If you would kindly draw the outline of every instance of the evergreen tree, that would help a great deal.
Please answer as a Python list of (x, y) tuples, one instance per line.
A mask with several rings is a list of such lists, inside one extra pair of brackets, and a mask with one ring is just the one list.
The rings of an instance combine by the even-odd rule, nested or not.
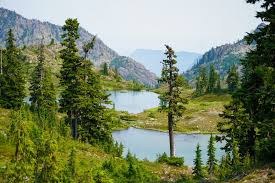
[(207, 89), (207, 93), (213, 93), (215, 90), (217, 77), (217, 73), (216, 72), (213, 64), (211, 64), (209, 73), (208, 82)]
[(198, 143), (196, 148), (195, 155), (196, 153), (194, 161), (193, 173), (195, 177), (195, 178), (199, 179), (203, 178), (203, 170), (202, 168), (203, 164), (202, 166), (201, 151), (200, 146)]
[(6, 45), (6, 54), (3, 61), (3, 74), (1, 78), (1, 86), (0, 104), (2, 107), (9, 108), (18, 109), (22, 106), (25, 96), (25, 78), (24, 69), (23, 71), (24, 58), (22, 54), (19, 49), (16, 48), (15, 43), (14, 35), (11, 29), (8, 32), (7, 36)]
[(107, 76), (109, 71), (108, 70), (108, 66), (106, 62), (103, 64), (103, 70), (102, 71), (103, 75)]
[[(78, 32), (78, 21), (75, 19), (68, 19), (63, 27), (64, 32), (62, 45), (65, 47), (61, 52), (61, 58), (63, 59), (63, 63), (61, 71), (61, 76), (62, 78), (61, 83), (65, 89), (62, 93), (62, 97), (60, 101), (61, 110), (67, 112), (68, 120), (71, 124), (72, 130), (72, 134), (74, 138), (78, 137), (82, 140), (91, 143), (105, 143), (109, 145), (113, 144), (112, 139), (110, 125), (111, 118), (107, 111), (106, 104), (109, 104), (108, 96), (102, 88), (99, 75), (94, 72), (91, 61), (85, 59), (79, 56), (77, 47), (76, 46), (76, 41), (79, 37)], [(88, 53), (93, 46), (85, 47), (84, 53)], [(78, 135), (77, 129), (81, 129)]]
[(209, 141), (208, 148), (208, 153), (207, 151), (208, 158), (207, 162), (208, 168), (208, 173), (212, 176), (217, 163), (217, 159), (215, 157), (216, 148), (215, 147), (215, 139), (213, 135), (211, 134)]
[(232, 161), (233, 169), (237, 174), (240, 170), (240, 165), (241, 165), (239, 152), (238, 145), (237, 141), (234, 139), (233, 138), (232, 149)]
[[(227, 135), (235, 131), (239, 131), (240, 135), (232, 136), (238, 141), (241, 157), (245, 157), (244, 148), (248, 154), (255, 162), (256, 154), (256, 140), (259, 144), (259, 149), (261, 152), (259, 158), (265, 160), (274, 160), (275, 146), (274, 131), (274, 122), (275, 114), (274, 110), (275, 98), (275, 75), (274, 54), (275, 50), (274, 41), (275, 30), (274, 15), (275, 2), (268, 0), (260, 1), (263, 11), (257, 13), (257, 17), (268, 23), (265, 26), (259, 27), (257, 31), (249, 34), (246, 38), (248, 43), (256, 43), (256, 49), (251, 51), (246, 55), (245, 59), (241, 61), (243, 74), (241, 80), (241, 86), (233, 96), (233, 101), (230, 108), (234, 110), (234, 106), (239, 103), (243, 107), (242, 114), (233, 118), (237, 118), (247, 115), (247, 119), (243, 121), (239, 119), (234, 119), (240, 121), (239, 127), (233, 126), (229, 126), (228, 133)], [(255, 3), (260, 0), (247, 0), (248, 3)], [(225, 116), (225, 118), (231, 118), (231, 122), (233, 120), (231, 116)], [(235, 110), (230, 113), (236, 113)]]
[(239, 75), (237, 69), (238, 68), (234, 65), (229, 69), (228, 74), (226, 81), (228, 86), (228, 91), (232, 92), (236, 91), (237, 87), (238, 89), (239, 83)]
[(217, 74), (217, 78), (215, 91), (218, 93), (221, 92), (221, 81), (220, 76), (221, 75)]
[(52, 80), (52, 75), (49, 69), (45, 67), (45, 63), (44, 46), (42, 42), (39, 49), (38, 62), (38, 63), (34, 70), (31, 82), (30, 91), (30, 95), (31, 95), (30, 99), (32, 108), (35, 111), (40, 111), (45, 110), (49, 112), (53, 112), (57, 109), (56, 94), (56, 90)]
[(178, 73), (178, 69), (175, 65), (177, 62), (175, 53), (173, 49), (167, 45), (165, 45), (166, 49), (167, 49), (165, 53), (167, 59), (164, 59), (162, 63), (163, 64), (162, 73), (161, 77), (160, 82), (168, 85), (168, 91), (167, 91), (159, 97), (162, 102), (160, 108), (161, 106), (161, 111), (166, 111), (168, 114), (168, 123), (169, 137), (170, 151), (170, 155), (171, 157), (175, 156), (175, 150), (174, 137), (173, 128), (174, 128), (177, 117), (181, 117), (185, 109), (184, 104), (186, 104), (187, 100), (181, 97), (181, 92), (178, 80), (179, 75)]
[(249, 126), (249, 118), (245, 111), (244, 107), (240, 102), (236, 101), (232, 101), (229, 105), (224, 105), (225, 111), (224, 109), (223, 113), (219, 115), (227, 120), (225, 120), (218, 122), (217, 129), (224, 135), (218, 136), (217, 135), (217, 139), (220, 141), (224, 140), (226, 143), (224, 147), (222, 148), (227, 152), (231, 152), (233, 151), (232, 146), (233, 148), (233, 139), (238, 140), (239, 146), (239, 152), (241, 156), (245, 156), (247, 154), (247, 150), (253, 148), (253, 144), (249, 145), (248, 142), (249, 131), (247, 130)]
[(76, 41), (79, 37), (78, 30), (79, 24), (77, 19), (67, 19), (65, 23), (66, 23), (62, 28), (64, 32), (62, 36), (63, 40), (61, 45), (65, 48), (60, 51), (60, 56), (63, 61), (61, 72), (61, 84), (64, 90), (61, 94), (60, 104), (62, 112), (67, 112), (67, 121), (71, 124), (72, 132), (72, 136), (76, 139), (78, 135), (77, 132), (78, 125), (77, 123), (79, 112), (77, 108), (78, 106), (78, 101), (80, 89), (80, 83), (78, 75), (79, 66), (81, 66), (81, 59), (78, 53), (78, 50), (76, 45)]
[(199, 74), (196, 80), (197, 80), (196, 83), (196, 89), (195, 94), (198, 96), (205, 94), (207, 86), (208, 78), (207, 80), (206, 68), (204, 67), (200, 67)]
[(228, 151), (224, 157), (223, 155), (219, 166), (219, 177), (222, 181), (223, 180), (227, 178), (231, 175), (231, 158), (229, 153)]

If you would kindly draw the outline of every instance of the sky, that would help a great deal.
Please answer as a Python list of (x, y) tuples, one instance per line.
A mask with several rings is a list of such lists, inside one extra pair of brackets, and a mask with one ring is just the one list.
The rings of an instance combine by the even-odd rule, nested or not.
[(0, 6), (8, 9), (13, 10), (27, 18), (50, 22), (55, 24), (62, 25), (67, 18), (78, 18), (80, 25), (91, 33), (96, 34), (110, 47), (122, 55), (129, 55), (136, 49), (164, 49), (164, 44), (168, 44), (173, 47), (176, 51), (187, 51), (203, 53), (211, 48), (227, 43), (231, 43), (243, 38), (246, 32), (250, 32), (257, 27), (261, 20), (255, 18), (256, 11), (260, 10), (258, 5), (247, 4), (244, 0), (0, 0)]

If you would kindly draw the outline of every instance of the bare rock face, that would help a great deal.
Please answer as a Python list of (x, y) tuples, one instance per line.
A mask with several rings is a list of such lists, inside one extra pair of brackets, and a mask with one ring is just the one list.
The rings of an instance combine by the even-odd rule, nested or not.
[(135, 80), (148, 86), (152, 86), (150, 87), (157, 85), (157, 79), (156, 75), (149, 71), (141, 64), (137, 62), (129, 57), (122, 56), (116, 57), (118, 58), (113, 59), (110, 65), (110, 67), (115, 68), (117, 69), (121, 76), (127, 80)]
[[(40, 44), (43, 37), (44, 39), (44, 43), (49, 44), (53, 38), (56, 44), (61, 42), (61, 35), (63, 34), (62, 27), (48, 22), (42, 22), (38, 20), (33, 20), (27, 19), (23, 17), (15, 12), (0, 7), (0, 46), (4, 47), (5, 45), (6, 35), (8, 30), (11, 29), (13, 30), (16, 40), (17, 45), (20, 46), (26, 45), (27, 46)], [(113, 50), (104, 44), (101, 39), (97, 38), (94, 49), (90, 53), (88, 56), (92, 61), (96, 67), (100, 67), (104, 63), (110, 64), (112, 60), (120, 56)], [(83, 28), (80, 27), (79, 31), (80, 37), (77, 43), (81, 54), (82, 53), (81, 49), (84, 43), (86, 43), (91, 40), (94, 35), (91, 34)], [(144, 73), (146, 75), (153, 75), (149, 71), (139, 65), (135, 70), (140, 73)], [(132, 76), (132, 80), (145, 81), (142, 77), (142, 75), (137, 75)], [(147, 79), (150, 80), (142, 84), (152, 83), (156, 83), (156, 76)], [(124, 69), (124, 73), (131, 72), (125, 65)], [(123, 77), (127, 75), (125, 73), (123, 76)]]

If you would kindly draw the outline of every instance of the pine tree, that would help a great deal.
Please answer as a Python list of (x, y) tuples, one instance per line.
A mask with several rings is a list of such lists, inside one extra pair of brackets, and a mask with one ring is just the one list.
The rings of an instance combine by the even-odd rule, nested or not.
[(239, 73), (238, 75), (237, 67), (234, 65), (229, 69), (228, 74), (226, 81), (228, 86), (228, 90), (231, 92), (235, 92), (238, 87), (239, 87)]
[(174, 136), (173, 129), (175, 125), (177, 118), (177, 117), (181, 117), (185, 109), (184, 104), (186, 104), (187, 100), (181, 97), (181, 92), (178, 80), (179, 75), (178, 73), (178, 69), (175, 65), (177, 62), (175, 53), (172, 48), (165, 44), (166, 50), (165, 54), (167, 58), (168, 59), (164, 59), (162, 63), (163, 65), (162, 71), (162, 75), (160, 81), (160, 82), (168, 85), (168, 91), (167, 91), (159, 97), (162, 102), (161, 106), (161, 111), (166, 111), (168, 114), (168, 123), (169, 137), (170, 151), (170, 155), (171, 157), (175, 156), (175, 151)]
[(8, 32), (7, 36), (6, 45), (6, 54), (3, 61), (3, 74), (1, 78), (1, 86), (0, 105), (5, 108), (9, 108), (18, 109), (22, 106), (25, 96), (25, 74), (23, 68), (24, 61), (25, 61), (23, 56), (19, 49), (16, 48), (15, 43), (14, 35), (11, 29)]
[(193, 173), (192, 173), (195, 177), (195, 178), (199, 179), (203, 178), (203, 171), (202, 166), (201, 151), (200, 146), (198, 143), (196, 149), (195, 153), (196, 155), (194, 161)]
[(215, 147), (215, 139), (213, 135), (211, 134), (209, 141), (208, 148), (208, 153), (207, 151), (208, 158), (207, 162), (208, 168), (208, 173), (212, 176), (217, 163), (217, 159), (215, 157), (216, 148)]
[(216, 72), (213, 64), (211, 64), (209, 73), (208, 82), (207, 89), (207, 93), (213, 93), (215, 90), (216, 82), (217, 78), (217, 74)]

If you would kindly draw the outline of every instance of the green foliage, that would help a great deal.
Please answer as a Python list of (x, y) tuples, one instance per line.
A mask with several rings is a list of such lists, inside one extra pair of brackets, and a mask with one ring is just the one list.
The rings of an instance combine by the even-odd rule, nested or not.
[(142, 91), (140, 90), (144, 89), (144, 85), (135, 80), (133, 80), (133, 84), (132, 89), (134, 91)]
[(208, 80), (207, 91), (205, 92), (209, 93), (213, 93), (215, 90), (215, 88), (217, 84), (216, 85), (217, 79), (217, 71), (216, 73), (213, 63), (210, 67), (209, 75)]
[(34, 70), (33, 74), (32, 75), (32, 80), (30, 81), (31, 85), (29, 91), (30, 89), (30, 95), (31, 95), (30, 99), (32, 108), (34, 111), (45, 110), (49, 111), (50, 112), (54, 112), (57, 110), (56, 93), (56, 89), (53, 83), (52, 76), (52, 75), (49, 69), (45, 67), (45, 63), (44, 46), (42, 42), (39, 49), (38, 59), (38, 63)]
[(108, 76), (109, 74), (109, 69), (107, 64), (106, 61), (103, 65), (102, 72), (103, 75)]
[(177, 79), (177, 83), (178, 83), (180, 87), (185, 88), (190, 88), (190, 86), (187, 79), (183, 76), (185, 75), (179, 75), (179, 77)]
[[(235, 93), (233, 96), (233, 102), (226, 108), (224, 118), (232, 122), (226, 127), (224, 124), (222, 129), (220, 130), (225, 132), (224, 128), (227, 128), (226, 132), (225, 136), (233, 138), (239, 142), (239, 150), (241, 158), (245, 157), (248, 154), (255, 162), (256, 158), (263, 161), (274, 161), (275, 144), (274, 135), (274, 121), (275, 87), (274, 89), (275, 83), (274, 54), (275, 49), (274, 42), (275, 28), (273, 19), (274, 15), (274, 2), (267, 0), (261, 2), (261, 6), (264, 8), (262, 12), (258, 12), (257, 16), (268, 23), (264, 26), (259, 27), (257, 31), (246, 36), (246, 40), (249, 44), (256, 43), (256, 49), (249, 52), (241, 62), (242, 66), (242, 71), (241, 86)], [(255, 0), (249, 0), (246, 2), (253, 3), (258, 2)], [(231, 113), (232, 116), (226, 115)], [(229, 146), (228, 142), (225, 146)], [(238, 130), (239, 134), (236, 133)]]
[(238, 89), (239, 85), (239, 75), (237, 69), (238, 68), (234, 65), (233, 65), (228, 72), (228, 75), (226, 80), (228, 87), (229, 92), (234, 92)]
[(33, 117), (28, 108), (24, 107), (19, 110), (12, 113), (11, 120), (12, 118), (11, 124), (9, 128), (9, 138), (14, 145), (15, 143), (15, 153), (14, 157), (11, 162), (7, 164), (7, 168), (5, 170), (5, 180), (8, 182), (24, 182), (28, 181), (41, 182), (58, 182), (58, 172), (56, 164), (56, 155), (57, 145), (54, 134), (45, 131), (32, 121)]
[(22, 54), (21, 50), (17, 48), (16, 48), (14, 35), (11, 29), (10, 28), (7, 35), (6, 48), (5, 54), (3, 58), (3, 72), (0, 76), (0, 105), (5, 108), (19, 109), (23, 104), (23, 101), (25, 97), (25, 83), (26, 83), (25, 79), (24, 66), (25, 58)]
[(222, 157), (219, 167), (219, 173), (218, 175), (220, 180), (224, 180), (230, 177), (231, 175), (231, 158), (229, 153), (226, 154), (226, 155)]
[(161, 101), (160, 108), (161, 111), (164, 111), (168, 113), (168, 127), (169, 131), (170, 147), (170, 156), (174, 156), (175, 154), (174, 145), (173, 126), (175, 126), (177, 118), (182, 116), (183, 113), (185, 109), (184, 104), (188, 103), (187, 102), (187, 99), (182, 97), (180, 88), (178, 69), (175, 65), (177, 62), (175, 53), (173, 49), (167, 45), (165, 45), (166, 49), (165, 56), (166, 54), (167, 59), (164, 59), (162, 63), (163, 64), (162, 73), (160, 80), (160, 83), (169, 85), (168, 86), (168, 90), (161, 94), (159, 97)]
[(196, 79), (196, 89), (195, 94), (196, 96), (200, 96), (204, 94), (206, 91), (208, 79), (206, 73), (206, 68), (204, 67), (200, 67), (199, 74), (199, 75)]
[(161, 163), (165, 163), (169, 165), (176, 166), (178, 166), (179, 167), (184, 165), (184, 158), (182, 157), (168, 157), (166, 153), (165, 152), (161, 155), (158, 155), (156, 162)]
[(240, 156), (239, 152), (238, 145), (237, 141), (233, 139), (232, 148), (232, 161), (233, 171), (237, 173), (240, 171), (241, 162), (240, 161)]
[(215, 147), (215, 137), (211, 134), (209, 141), (208, 147), (208, 151), (207, 153), (208, 157), (207, 164), (208, 168), (208, 172), (210, 175), (214, 175), (213, 174), (216, 168), (217, 163), (217, 159), (215, 157), (216, 148)]
[(199, 144), (198, 144), (196, 148), (195, 155), (196, 153), (194, 161), (193, 173), (196, 179), (202, 179), (204, 177), (203, 173), (203, 169), (202, 167), (203, 165), (201, 157), (201, 150)]
[(52, 37), (49, 45), (50, 45), (50, 46), (55, 44), (55, 41)]
[[(61, 84), (65, 89), (61, 95), (62, 97), (60, 101), (61, 111), (67, 112), (67, 121), (72, 125), (72, 135), (75, 139), (79, 138), (83, 141), (91, 143), (105, 143), (109, 144), (112, 141), (110, 125), (111, 117), (108, 113), (105, 104), (109, 104), (108, 95), (104, 92), (100, 83), (100, 76), (92, 69), (92, 65), (90, 61), (80, 57), (76, 45), (76, 41), (79, 37), (78, 30), (79, 25), (77, 19), (68, 19), (63, 27), (64, 32), (62, 44), (65, 48), (60, 52), (63, 63), (61, 71)], [(84, 50), (86, 55), (93, 46), (93, 44)], [(77, 133), (79, 128), (79, 134)]]

